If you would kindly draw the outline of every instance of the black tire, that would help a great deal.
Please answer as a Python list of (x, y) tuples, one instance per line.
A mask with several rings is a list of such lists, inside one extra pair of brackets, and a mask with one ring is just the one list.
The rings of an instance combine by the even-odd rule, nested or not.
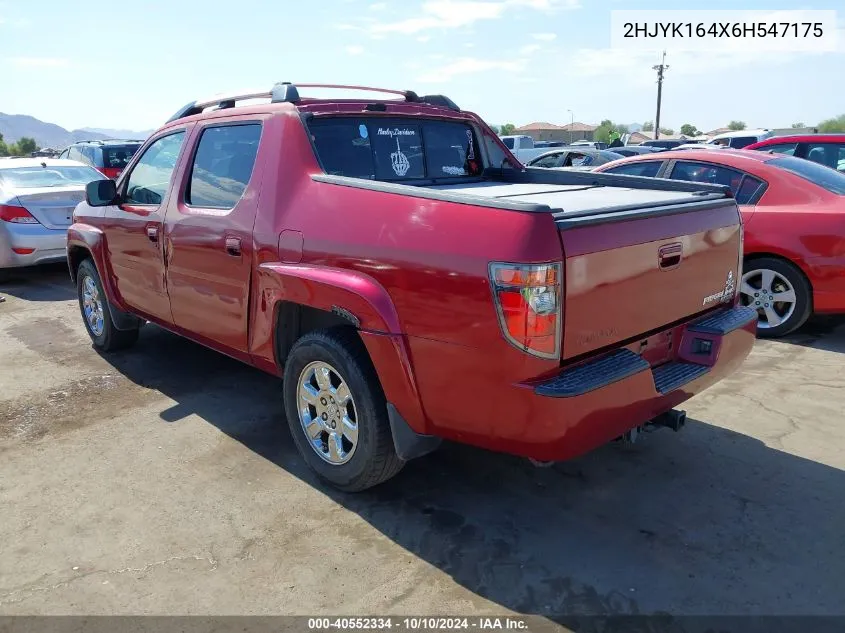
[[(757, 335), (761, 338), (776, 338), (784, 336), (794, 331), (802, 326), (812, 314), (812, 291), (809, 282), (800, 269), (788, 261), (772, 257), (761, 257), (748, 260), (744, 263), (743, 281), (750, 273), (754, 273), (749, 280), (753, 282), (757, 272), (767, 270), (773, 271), (784, 278), (792, 286), (796, 299), (794, 309), (789, 317), (781, 323), (773, 327), (767, 327), (764, 315), (765, 302), (763, 300), (759, 309), (762, 314), (758, 323)], [(743, 304), (756, 308), (755, 297), (741, 294)], [(771, 307), (783, 308), (781, 304), (775, 304)]]
[[(296, 446), (308, 466), (323, 480), (342, 491), (351, 492), (361, 491), (388, 480), (400, 471), (404, 463), (396, 454), (388, 418), (385, 398), (378, 378), (363, 344), (355, 331), (341, 328), (311, 332), (301, 337), (293, 346), (285, 363), (283, 391), (287, 421)], [(358, 438), (353, 452), (345, 463), (330, 463), (320, 456), (307, 437), (299, 416), (298, 401), (299, 380), (303, 371), (311, 362), (326, 362), (337, 371), (348, 386), (354, 402)]]
[[(79, 306), (85, 327), (95, 347), (99, 350), (106, 352), (116, 351), (130, 347), (137, 341), (139, 329), (135, 328), (128, 330), (118, 330), (115, 326), (108, 308), (107, 301), (97, 269), (90, 259), (85, 259), (79, 266), (77, 273), (77, 285)], [(91, 279), (96, 287), (102, 308), (103, 322), (102, 331), (98, 334), (93, 330), (86, 317), (83, 297), (85, 284), (87, 279)]]

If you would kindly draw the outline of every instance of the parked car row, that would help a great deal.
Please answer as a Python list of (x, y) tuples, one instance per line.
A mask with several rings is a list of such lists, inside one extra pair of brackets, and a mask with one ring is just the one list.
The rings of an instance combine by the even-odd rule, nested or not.
[[(765, 337), (783, 336), (799, 328), (812, 313), (845, 313), (845, 258), (845, 174), (784, 152), (736, 150), (711, 151), (686, 149), (631, 157), (597, 167), (598, 172), (717, 184), (730, 187), (742, 214), (745, 233), (744, 262), (740, 288), (743, 304), (756, 309), (759, 315), (758, 334)], [(793, 150), (802, 144), (798, 143), (787, 143)], [(828, 148), (824, 155), (839, 155)]]

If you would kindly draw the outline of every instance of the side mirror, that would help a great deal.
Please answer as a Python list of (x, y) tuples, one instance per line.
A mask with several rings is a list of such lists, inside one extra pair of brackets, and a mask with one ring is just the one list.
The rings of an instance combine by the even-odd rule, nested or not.
[(109, 206), (115, 203), (117, 196), (117, 190), (115, 181), (110, 179), (104, 179), (90, 182), (86, 186), (86, 200), (89, 205), (93, 207)]

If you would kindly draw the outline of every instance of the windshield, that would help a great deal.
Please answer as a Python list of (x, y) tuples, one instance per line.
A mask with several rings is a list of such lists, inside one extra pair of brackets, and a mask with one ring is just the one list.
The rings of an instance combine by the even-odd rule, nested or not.
[(845, 175), (835, 170), (804, 159), (788, 156), (784, 156), (770, 160), (767, 164), (779, 167), (815, 184), (837, 195), (845, 195)]
[(10, 187), (23, 188), (58, 187), (76, 185), (83, 185), (89, 182), (101, 179), (103, 175), (91, 168), (82, 166), (59, 166), (53, 165), (48, 167), (37, 166), (0, 169), (0, 184)]
[(110, 168), (116, 168), (120, 169), (125, 168), (131, 158), (137, 151), (141, 145), (141, 143), (118, 146), (110, 146), (102, 148), (103, 156), (103, 167)]
[(385, 181), (420, 180), (437, 180), (481, 175), (482, 165), (474, 133), (468, 124), (416, 119), (343, 117), (312, 120), (309, 126), (318, 157), (327, 174)]

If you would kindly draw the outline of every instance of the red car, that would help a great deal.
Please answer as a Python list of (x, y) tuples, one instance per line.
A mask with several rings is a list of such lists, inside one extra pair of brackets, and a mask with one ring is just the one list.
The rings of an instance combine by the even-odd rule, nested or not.
[(782, 336), (800, 327), (812, 313), (845, 313), (845, 175), (810, 161), (778, 153), (726, 150), (682, 150), (637, 156), (602, 165), (595, 172), (644, 176), (727, 185), (731, 187), (743, 216), (744, 226), (744, 265), (740, 288), (743, 304), (755, 308), (759, 312), (758, 334), (765, 337)]
[(757, 312), (737, 305), (741, 246), (740, 215), (726, 187), (523, 167), (482, 120), (442, 96), (370, 89), (358, 99), (312, 99), (299, 96), (300, 87), (280, 83), (266, 92), (226, 96), (189, 104), (147, 140), (118, 179), (92, 182), (68, 232), (68, 259), (84, 323), (96, 348), (108, 351), (133, 344), (146, 320), (280, 377), (288, 425), (305, 462), (324, 479), (344, 490), (362, 490), (394, 475), (406, 460), (425, 454), (446, 438), (541, 460), (568, 459), (650, 423), (679, 429), (685, 414), (672, 408), (736, 370), (753, 346)]
[(810, 160), (845, 173), (845, 134), (813, 134), (811, 135), (795, 135), (772, 137), (746, 147), (747, 150), (756, 150), (789, 155)]

